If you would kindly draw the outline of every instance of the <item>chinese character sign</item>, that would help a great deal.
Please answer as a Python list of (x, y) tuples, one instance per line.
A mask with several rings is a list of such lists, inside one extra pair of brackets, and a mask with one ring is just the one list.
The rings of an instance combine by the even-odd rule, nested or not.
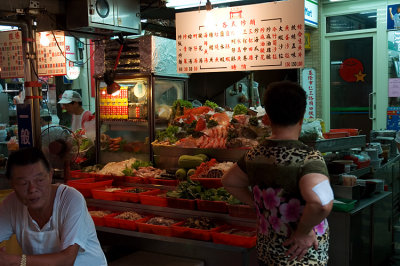
[(66, 49), (64, 32), (60, 31), (55, 31), (51, 32), (42, 32), (36, 33), (37, 56), (38, 60), (38, 74), (44, 76), (57, 76), (66, 74), (66, 64), (65, 51)]
[(27, 147), (32, 147), (33, 145), (32, 123), (31, 105), (29, 104), (18, 104), (17, 107), (17, 114), (18, 132), (19, 146), (20, 148)]
[(7, 31), (5, 32), (0, 32), (0, 78), (4, 79), (7, 78), (19, 78), (24, 77), (24, 65), (22, 47), (22, 36), (20, 31)]
[(307, 94), (307, 104), (306, 111), (304, 117), (305, 118), (316, 118), (316, 74), (315, 69), (311, 68), (306, 68), (302, 70), (302, 85)]
[(185, 73), (231, 71), (246, 71), (272, 69), (299, 68), (304, 67), (304, 1), (290, 0), (284, 1), (215, 9), (208, 11), (199, 11), (176, 13), (176, 20), (177, 72)]

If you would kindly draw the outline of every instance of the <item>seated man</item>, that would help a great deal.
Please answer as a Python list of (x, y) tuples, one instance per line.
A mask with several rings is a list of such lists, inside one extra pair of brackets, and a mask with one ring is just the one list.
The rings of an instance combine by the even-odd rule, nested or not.
[(89, 213), (83, 196), (75, 189), (62, 184), (52, 184), (53, 171), (41, 150), (34, 148), (26, 148), (11, 153), (9, 157), (6, 172), (6, 176), (11, 182), (14, 192), (7, 196), (0, 205), (0, 242), (9, 239), (11, 235), (15, 234), (23, 252), (22, 256), (7, 254), (4, 248), (0, 249), (0, 265), (107, 265), (107, 261), (99, 243), (93, 221)]

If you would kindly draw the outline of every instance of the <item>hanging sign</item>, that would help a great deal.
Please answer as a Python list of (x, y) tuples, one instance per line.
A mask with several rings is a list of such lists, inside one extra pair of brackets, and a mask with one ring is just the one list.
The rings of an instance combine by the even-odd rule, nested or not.
[(176, 20), (177, 72), (183, 73), (262, 70), (271, 69), (300, 68), (304, 66), (304, 1), (290, 0), (283, 1), (216, 9), (200, 11), (177, 13)]
[(304, 118), (316, 118), (316, 73), (315, 69), (311, 68), (306, 68), (302, 70), (302, 86), (306, 92), (307, 94), (307, 104), (305, 113)]
[(0, 32), (0, 78), (4, 79), (9, 78), (24, 78), (24, 67), (22, 47), (22, 38), (21, 31), (8, 31), (6, 32)]
[(318, 28), (318, 0), (305, 0), (304, 18), (305, 24), (306, 25), (313, 27)]
[(32, 122), (31, 106), (30, 104), (17, 104), (17, 114), (18, 132), (19, 148), (30, 147), (34, 146), (33, 145)]
[(38, 75), (43, 76), (58, 76), (66, 74), (66, 69), (65, 46), (65, 37), (63, 31), (51, 31), (49, 32), (40, 32), (36, 33), (37, 56), (38, 64)]

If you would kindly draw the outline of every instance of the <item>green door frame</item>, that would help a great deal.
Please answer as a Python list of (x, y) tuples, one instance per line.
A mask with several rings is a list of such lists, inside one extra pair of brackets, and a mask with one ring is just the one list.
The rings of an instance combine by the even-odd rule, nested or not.
[[(360, 1), (339, 2), (335, 2), (328, 4), (323, 4), (321, 8), (321, 60), (322, 118), (325, 122), (327, 131), (330, 127), (330, 114), (331, 110), (330, 105), (330, 41), (335, 40), (340, 40), (358, 38), (373, 37), (373, 77), (372, 112), (373, 116), (372, 123), (372, 129), (386, 129), (386, 112), (388, 104), (388, 65), (387, 61), (388, 55), (387, 41), (386, 20), (387, 2), (376, 0), (358, 0)], [(344, 32), (330, 33), (326, 33), (326, 17), (340, 15), (349, 14), (377, 10), (377, 25), (376, 29), (357, 30)]]

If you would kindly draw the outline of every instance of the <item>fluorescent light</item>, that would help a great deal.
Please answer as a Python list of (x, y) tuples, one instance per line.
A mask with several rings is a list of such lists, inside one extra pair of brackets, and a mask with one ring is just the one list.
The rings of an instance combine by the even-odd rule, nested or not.
[(18, 28), (19, 27), (13, 26), (0, 25), (0, 31), (6, 31), (17, 30)]
[[(205, 0), (168, 0), (168, 3), (167, 1), (166, 6), (170, 8), (181, 9), (192, 8), (194, 7), (205, 6), (207, 1)], [(211, 4), (214, 5), (215, 5), (232, 2), (242, 1), (244, 0), (211, 0)]]

